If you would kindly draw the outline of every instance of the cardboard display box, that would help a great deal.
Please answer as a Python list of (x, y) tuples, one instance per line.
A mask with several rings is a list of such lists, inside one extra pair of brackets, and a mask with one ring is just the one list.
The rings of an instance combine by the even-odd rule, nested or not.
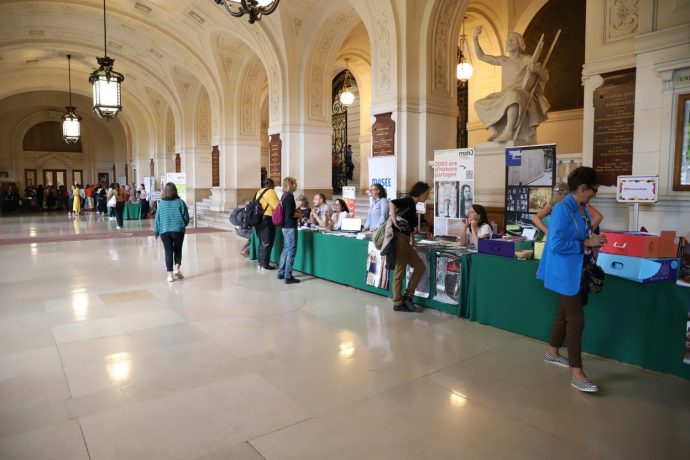
[(637, 232), (605, 232), (601, 233), (607, 238), (607, 243), (602, 246), (601, 252), (611, 254), (615, 254), (634, 257), (655, 258), (673, 258), (678, 257), (680, 245), (683, 239), (676, 236), (674, 231), (664, 231), (659, 235)]
[(597, 264), (603, 269), (606, 274), (620, 277), (641, 283), (645, 283), (670, 280), (675, 281), (678, 276), (678, 271), (680, 267), (680, 260), (677, 258), (645, 258), (625, 256), (600, 252), (597, 257)]

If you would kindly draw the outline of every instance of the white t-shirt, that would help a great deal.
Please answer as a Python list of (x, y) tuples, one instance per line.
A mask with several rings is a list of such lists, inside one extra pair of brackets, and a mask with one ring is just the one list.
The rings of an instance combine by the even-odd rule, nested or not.
[(347, 210), (336, 214), (335, 213), (331, 216), (331, 220), (333, 224), (333, 229), (336, 230), (340, 230), (341, 228), (342, 223), (342, 219), (347, 218), (348, 214)]
[[(478, 238), (490, 238), (493, 233), (493, 228), (488, 224), (486, 223), (481, 225), (478, 231)], [(466, 228), (466, 234), (469, 242), (472, 242), (471, 238), (472, 236), (471, 231), (471, 227), (468, 225)]]

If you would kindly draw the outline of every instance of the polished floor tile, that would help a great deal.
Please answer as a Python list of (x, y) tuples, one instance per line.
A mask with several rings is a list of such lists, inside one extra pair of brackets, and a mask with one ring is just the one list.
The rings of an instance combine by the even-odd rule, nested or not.
[[(432, 310), (414, 314), (393, 312), (389, 299), (301, 274), (303, 284), (288, 286), (238, 254), (243, 241), (232, 233), (187, 234), (183, 251), (184, 280), (167, 283), (161, 242), (145, 236), (0, 246), (0, 257), (9, 262), (0, 267), (0, 459), (10, 459), (247, 459), (596, 459), (684, 459), (690, 446), (690, 382), (591, 356), (585, 356), (585, 369), (602, 390), (599, 395), (585, 395), (569, 387), (568, 371), (543, 364), (544, 343)], [(88, 233), (107, 235), (113, 223), (88, 216), (75, 223), (62, 215), (0, 218), (0, 238)], [(126, 222), (130, 229), (147, 229), (151, 221)]]

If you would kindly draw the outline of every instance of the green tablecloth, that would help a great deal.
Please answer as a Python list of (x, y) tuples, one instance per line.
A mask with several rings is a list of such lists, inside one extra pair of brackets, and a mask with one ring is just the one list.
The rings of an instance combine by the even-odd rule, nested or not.
[(141, 213), (142, 207), (141, 203), (125, 203), (123, 214), (123, 220), (137, 220), (141, 219)]
[[(690, 379), (690, 365), (683, 364), (686, 324), (690, 302), (690, 289), (677, 286), (672, 282), (663, 282), (642, 284), (607, 275), (602, 293), (591, 295), (589, 303), (585, 308), (585, 329), (583, 339), (583, 350), (588, 352), (641, 366), (648, 369), (669, 373)], [(523, 261), (479, 254), (472, 256), (471, 274), (468, 289), (468, 317), (472, 320), (543, 340), (548, 340), (552, 323), (558, 309), (559, 300), (557, 294), (545, 289), (542, 283), (535, 278), (538, 261)]]
[[(369, 241), (354, 238), (309, 231), (298, 231), (297, 250), (293, 268), (297, 271), (381, 295), (392, 297), (393, 270), (389, 274), (389, 289), (383, 290), (366, 284), (366, 265)], [(435, 272), (434, 268), (436, 259), (434, 251), (430, 251), (429, 271), (424, 276), (431, 276), (430, 283), (430, 298), (415, 297), (415, 303), (461, 316), (465, 316), (466, 294), (466, 287), (469, 274), (470, 257), (466, 255), (461, 256), (461, 278), (459, 290), (459, 304), (447, 304), (432, 299), (435, 288)], [(282, 248), (282, 231), (277, 230), (271, 261), (278, 263)], [(250, 258), (256, 259), (258, 252), (258, 238), (253, 233), (250, 251)]]

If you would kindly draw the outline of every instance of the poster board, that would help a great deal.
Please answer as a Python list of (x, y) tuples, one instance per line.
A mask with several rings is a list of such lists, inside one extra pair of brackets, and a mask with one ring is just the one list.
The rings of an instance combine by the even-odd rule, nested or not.
[(348, 216), (351, 218), (355, 217), (356, 188), (355, 186), (342, 186), (342, 195), (343, 199), (347, 205), (349, 212)]
[(396, 179), (397, 175), (397, 157), (393, 156), (382, 156), (380, 157), (372, 157), (368, 159), (369, 173), (369, 185), (377, 183), (382, 185), (386, 191), (388, 199), (395, 199), (397, 195), (397, 183)]
[(389, 277), (389, 270), (385, 269), (386, 261), (386, 256), (382, 256), (380, 250), (377, 250), (373, 242), (369, 242), (368, 247), (368, 252), (365, 269), (366, 271), (366, 285), (372, 286), (382, 289), (388, 289)]
[(152, 177), (148, 176), (144, 176), (143, 181), (144, 187), (148, 196), (150, 196), (151, 193), (153, 189)]
[(461, 220), (466, 217), (473, 202), (474, 192), (474, 149), (435, 150), (433, 166), (434, 170), (434, 233), (438, 235), (451, 235), (458, 236), (464, 227)]
[(184, 201), (187, 202), (186, 191), (186, 173), (183, 172), (179, 173), (166, 173), (166, 182), (173, 182), (176, 186), (179, 197)]
[(505, 221), (506, 229), (528, 226), (533, 226), (532, 218), (546, 203), (551, 201), (556, 179), (556, 145), (552, 144), (538, 145), (506, 148), (505, 161)]
[(622, 175), (617, 177), (616, 198), (617, 202), (622, 203), (656, 203), (658, 200), (658, 176), (640, 176)]

